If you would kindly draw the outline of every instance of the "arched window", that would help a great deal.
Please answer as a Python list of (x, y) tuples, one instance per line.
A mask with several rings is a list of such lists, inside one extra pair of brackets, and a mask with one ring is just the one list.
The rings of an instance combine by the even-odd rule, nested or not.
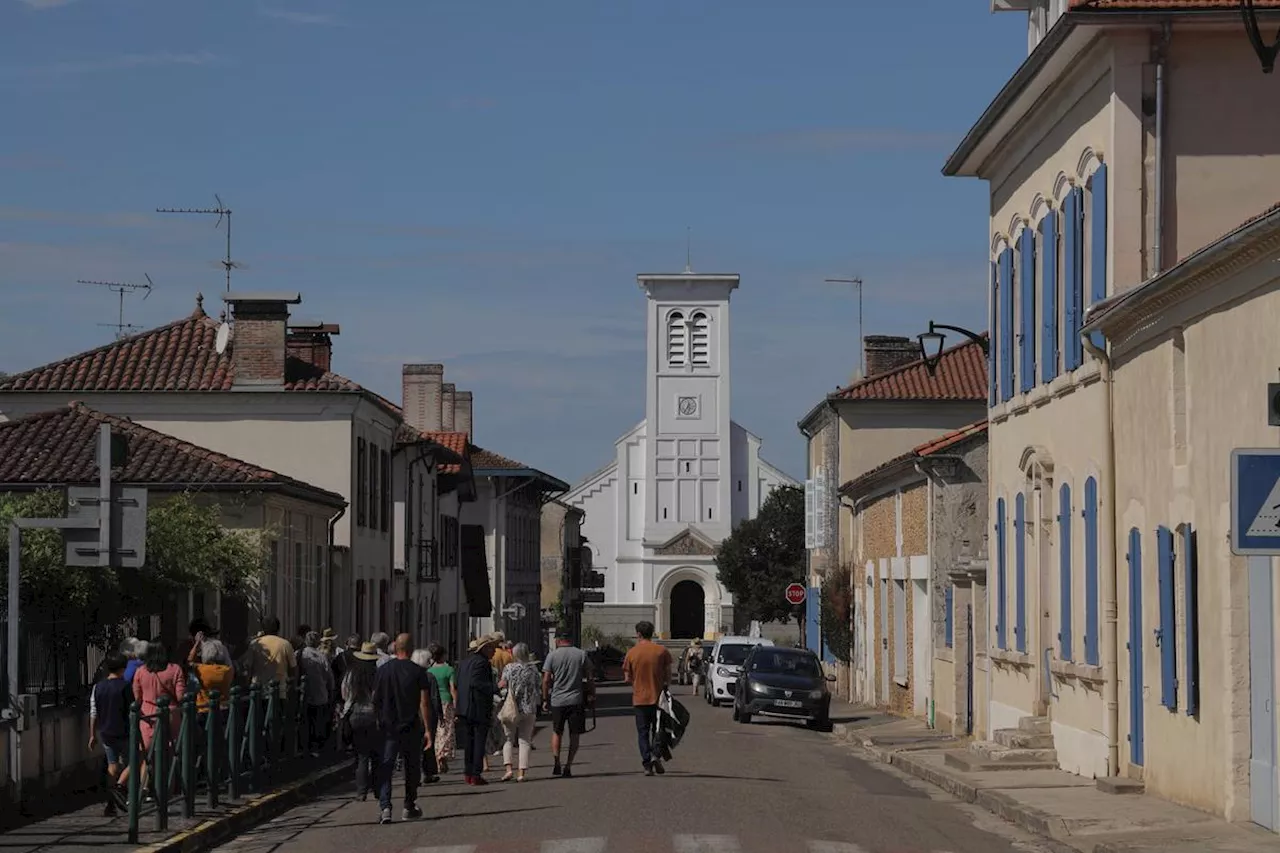
[(683, 313), (676, 311), (669, 315), (667, 323), (668, 338), (667, 343), (667, 359), (669, 364), (673, 366), (682, 366), (686, 363), (688, 342), (687, 337), (687, 330)]
[(709, 365), (710, 342), (709, 337), (709, 321), (707, 315), (700, 311), (692, 314), (690, 331), (691, 335), (691, 344), (690, 348), (692, 365)]

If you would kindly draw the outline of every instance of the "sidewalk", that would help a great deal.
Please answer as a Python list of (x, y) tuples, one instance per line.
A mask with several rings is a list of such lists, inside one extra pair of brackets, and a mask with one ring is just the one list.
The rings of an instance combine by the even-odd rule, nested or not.
[(209, 809), (204, 794), (197, 798), (195, 815), (188, 819), (181, 818), (181, 804), (171, 804), (167, 831), (157, 832), (154, 806), (145, 807), (140, 817), (140, 834), (138, 844), (130, 844), (127, 837), (128, 818), (123, 814), (115, 818), (102, 817), (102, 803), (12, 828), (0, 834), (0, 849), (5, 853), (86, 853), (90, 851), (138, 851), (142, 853), (193, 853), (213, 847), (234, 835), (278, 815), (319, 791), (352, 775), (354, 765), (345, 757), (333, 764), (307, 763), (266, 793), (244, 795), (232, 805), (224, 801), (216, 809)]
[(1250, 853), (1274, 853), (1280, 849), (1280, 837), (1259, 827), (1229, 823), (1219, 818), (1145, 794), (1114, 794), (1098, 790), (1094, 781), (1058, 770), (1014, 770), (967, 772), (945, 765), (947, 752), (967, 749), (967, 743), (929, 728), (921, 720), (896, 718), (875, 711), (850, 707), (837, 717), (833, 736), (862, 748), (878, 760), (939, 787), (962, 800), (977, 805), (1025, 829), (1083, 853)]

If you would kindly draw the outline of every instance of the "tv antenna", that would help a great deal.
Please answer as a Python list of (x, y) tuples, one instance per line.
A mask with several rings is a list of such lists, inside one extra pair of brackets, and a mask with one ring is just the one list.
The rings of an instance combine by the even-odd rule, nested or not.
[(141, 327), (125, 323), (124, 318), (124, 300), (126, 293), (144, 291), (143, 301), (148, 298), (153, 287), (153, 283), (148, 274), (144, 273), (147, 283), (143, 284), (113, 282), (90, 280), (76, 280), (81, 284), (104, 287), (119, 295), (118, 321), (114, 324), (106, 323), (96, 324), (103, 327), (115, 328), (117, 340), (127, 337), (129, 333), (141, 329)]
[(231, 247), (231, 222), (232, 210), (224, 205), (219, 195), (215, 194), (216, 208), (192, 209), (156, 208), (157, 213), (183, 214), (215, 215), (219, 218), (215, 223), (215, 228), (222, 224), (224, 217), (226, 222), (226, 250), (225, 259), (219, 263), (225, 268), (227, 293), (231, 291), (231, 275), (232, 269), (244, 269), (244, 265), (232, 260)]
[(856, 286), (858, 298), (858, 378), (865, 378), (863, 330), (863, 280), (857, 276), (848, 278), (828, 278), (823, 281), (827, 283), (840, 284), (850, 284)]

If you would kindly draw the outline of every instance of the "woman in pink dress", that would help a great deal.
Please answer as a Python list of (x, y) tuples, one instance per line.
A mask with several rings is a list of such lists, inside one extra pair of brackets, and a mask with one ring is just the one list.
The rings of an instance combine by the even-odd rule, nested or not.
[[(175, 663), (169, 662), (165, 648), (161, 642), (152, 642), (148, 646), (143, 663), (136, 671), (132, 685), (135, 699), (141, 703), (141, 714), (143, 718), (156, 715), (158, 698), (167, 697), (170, 705), (168, 737), (167, 743), (157, 746), (167, 750), (172, 756), (172, 748), (181, 723), (180, 703), (186, 692), (186, 679), (180, 667)], [(147, 760), (156, 730), (155, 722), (144, 719), (140, 723), (140, 731), (143, 753), (141, 782), (145, 788), (147, 777)]]

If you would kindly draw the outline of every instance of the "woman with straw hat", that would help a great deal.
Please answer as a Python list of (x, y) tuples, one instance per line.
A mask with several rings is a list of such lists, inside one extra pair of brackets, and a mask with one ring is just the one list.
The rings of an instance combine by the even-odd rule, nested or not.
[(358, 650), (351, 653), (340, 689), (343, 704), (341, 716), (343, 739), (351, 744), (355, 760), (357, 797), (364, 801), (376, 785), (378, 769), (381, 761), (382, 741), (379, 732), (372, 696), (378, 660), (377, 647), (371, 642), (364, 642)]

